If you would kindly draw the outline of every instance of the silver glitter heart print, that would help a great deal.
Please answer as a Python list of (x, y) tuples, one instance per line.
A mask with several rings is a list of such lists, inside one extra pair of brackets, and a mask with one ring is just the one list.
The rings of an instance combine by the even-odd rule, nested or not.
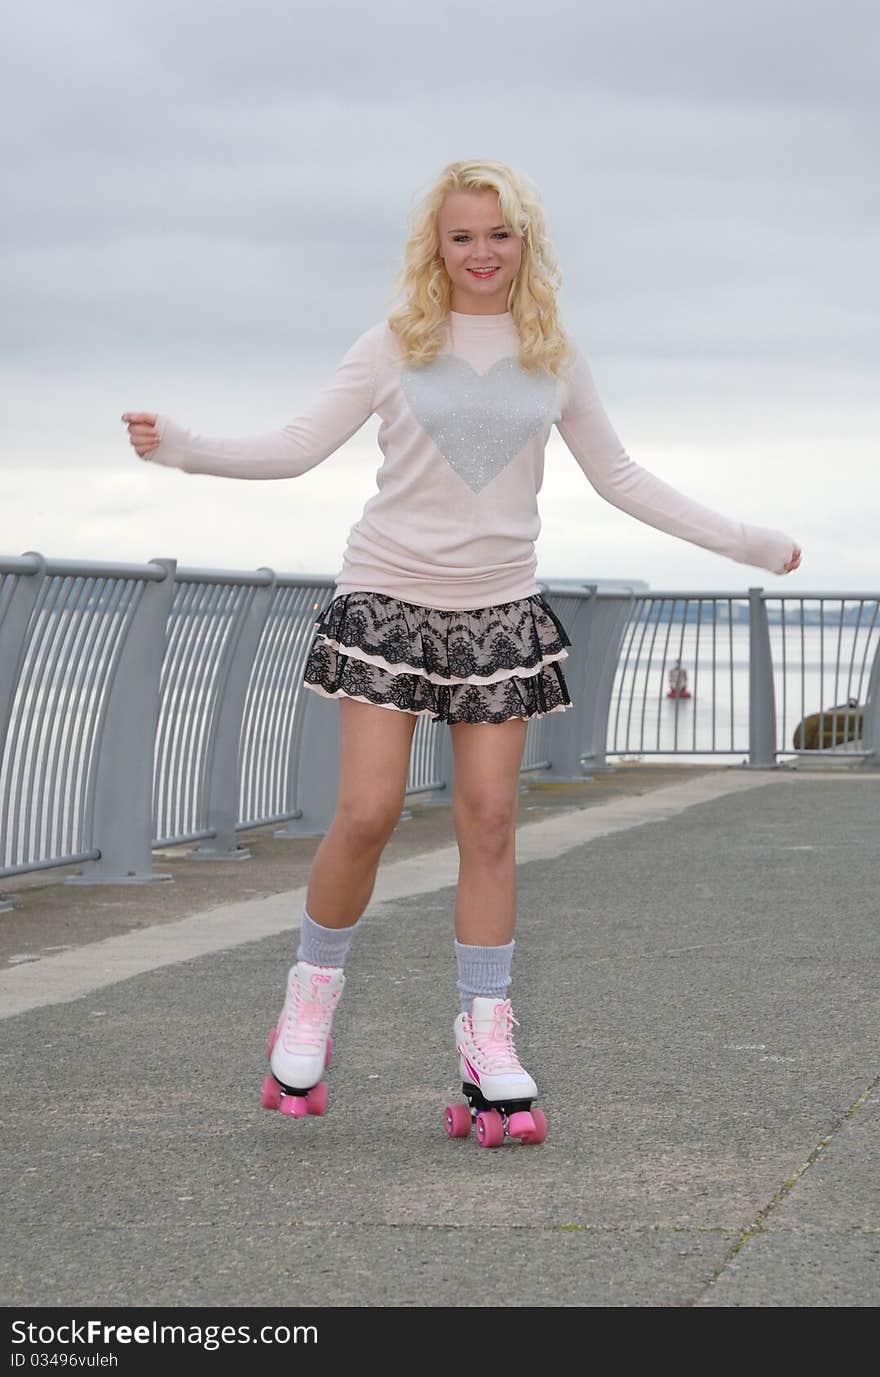
[(480, 492), (513, 461), (528, 441), (554, 418), (556, 379), (547, 371), (534, 375), (523, 369), (515, 355), (497, 360), (482, 376), (465, 360), (452, 354), (441, 354), (424, 367), (401, 369), (400, 382), (410, 410), (451, 467), (476, 494)]

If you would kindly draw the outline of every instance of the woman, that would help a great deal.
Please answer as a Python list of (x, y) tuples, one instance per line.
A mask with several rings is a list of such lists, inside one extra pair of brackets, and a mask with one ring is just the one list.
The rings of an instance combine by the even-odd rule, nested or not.
[(467, 1134), (475, 1115), (480, 1142), (499, 1143), (505, 1130), (525, 1141), (542, 1141), (547, 1123), (533, 1104), (538, 1089), (516, 1054), (509, 997), (516, 905), (515, 835), (520, 767), (528, 720), (572, 705), (561, 666), (571, 639), (534, 582), (545, 442), (554, 423), (596, 491), (614, 505), (648, 524), (737, 561), (782, 574), (798, 567), (801, 552), (789, 535), (722, 516), (677, 492), (629, 459), (603, 410), (585, 357), (562, 330), (555, 298), (561, 279), (535, 186), (523, 173), (501, 162), (480, 160), (448, 164), (416, 205), (395, 292), (404, 303), (355, 341), (314, 403), (287, 426), (261, 436), (226, 440), (194, 435), (160, 413), (124, 413), (132, 444), (141, 458), (195, 473), (254, 479), (292, 478), (320, 464), (378, 412), (383, 455), (376, 488), (351, 530), (332, 599), (321, 612), (303, 676), (309, 689), (340, 701), (340, 768), (335, 816), (312, 861), (296, 962), (289, 972), (286, 1001), (272, 1037), (263, 1104), (294, 1115), (324, 1111), (332, 1018), (345, 981), (343, 969), (356, 926), (370, 899), (382, 851), (401, 815), (416, 717), (422, 712), (449, 724), (455, 760), (453, 814), (460, 859), (454, 942), (462, 1009), (453, 1024), (467, 1105), (447, 1109), (447, 1132)]

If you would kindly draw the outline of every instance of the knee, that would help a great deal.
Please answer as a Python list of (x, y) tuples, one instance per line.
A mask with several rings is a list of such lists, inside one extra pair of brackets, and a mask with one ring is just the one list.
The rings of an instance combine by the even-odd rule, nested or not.
[(351, 849), (358, 851), (376, 849), (381, 849), (390, 837), (400, 818), (402, 801), (374, 797), (340, 804), (335, 813), (334, 823)]
[(456, 832), (460, 849), (492, 859), (499, 859), (505, 856), (513, 844), (516, 822), (516, 802), (494, 802), (488, 799), (479, 802), (459, 803), (455, 813)]

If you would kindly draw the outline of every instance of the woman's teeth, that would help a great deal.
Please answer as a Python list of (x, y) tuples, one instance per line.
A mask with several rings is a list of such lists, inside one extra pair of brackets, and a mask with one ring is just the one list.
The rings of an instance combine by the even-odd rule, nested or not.
[(488, 269), (467, 269), (471, 274), (480, 277), (488, 277), (494, 274), (498, 269), (495, 267)]

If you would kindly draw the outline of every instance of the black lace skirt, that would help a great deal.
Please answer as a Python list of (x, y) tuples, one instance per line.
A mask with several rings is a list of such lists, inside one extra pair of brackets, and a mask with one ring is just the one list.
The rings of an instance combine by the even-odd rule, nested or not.
[(434, 721), (500, 723), (512, 718), (532, 718), (567, 709), (572, 704), (561, 667), (571, 642), (564, 627), (541, 594), (473, 610), (444, 610), (419, 605), (379, 592), (359, 591), (337, 595), (315, 618), (316, 633), (304, 671), (304, 685), (325, 697), (346, 697), (413, 714), (431, 713)]

